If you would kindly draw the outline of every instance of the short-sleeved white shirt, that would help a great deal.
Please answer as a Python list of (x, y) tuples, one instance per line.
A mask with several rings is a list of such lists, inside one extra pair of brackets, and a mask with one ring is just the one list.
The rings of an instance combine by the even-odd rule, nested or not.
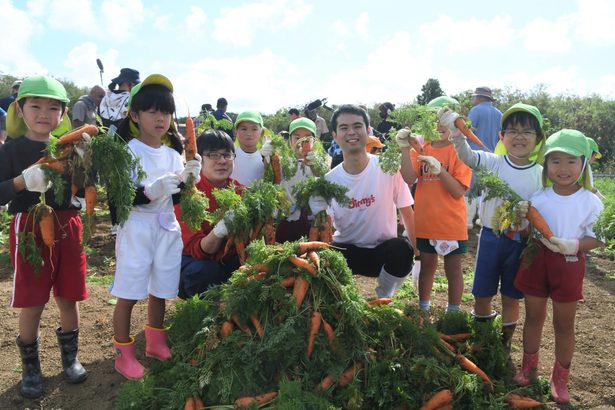
[(250, 186), (254, 180), (263, 178), (265, 169), (262, 156), (259, 150), (252, 153), (245, 153), (240, 147), (236, 147), (236, 156), (234, 168), (230, 178), (234, 179), (243, 185)]
[(538, 210), (545, 220), (556, 237), (567, 239), (580, 239), (586, 236), (596, 238), (593, 227), (599, 215), (602, 211), (604, 207), (599, 198), (593, 193), (583, 188), (571, 195), (563, 196), (556, 193), (551, 186), (535, 193), (531, 198), (532, 205)]
[(349, 188), (347, 195), (351, 200), (350, 206), (342, 207), (334, 199), (329, 210), (332, 214), (336, 231), (333, 237), (333, 241), (339, 243), (347, 243), (366, 248), (373, 248), (387, 240), (397, 237), (397, 209), (412, 206), (413, 200), (408, 186), (403, 180), (399, 172), (394, 175), (390, 175), (383, 172), (378, 165), (378, 157), (368, 153), (369, 159), (368, 165), (361, 173), (354, 175), (347, 173), (341, 164), (332, 170), (325, 176), (327, 180)]
[[(478, 155), (478, 162), (476, 168), (483, 168), (492, 172), (509, 185), (513, 191), (520, 195), (525, 200), (529, 200), (532, 194), (533, 194), (542, 188), (542, 166), (534, 162), (524, 166), (519, 166), (512, 163), (506, 155), (499, 155), (482, 151), (475, 151)], [(492, 228), (492, 219), (495, 208), (501, 204), (503, 200), (495, 198), (488, 201), (482, 201), (480, 205), (479, 216), (482, 225), (488, 228)]]

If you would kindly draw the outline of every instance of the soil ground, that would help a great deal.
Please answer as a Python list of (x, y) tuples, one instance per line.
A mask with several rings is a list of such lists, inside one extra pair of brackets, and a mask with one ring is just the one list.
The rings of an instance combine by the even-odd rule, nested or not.
[[(81, 304), (81, 320), (79, 357), (89, 374), (88, 379), (80, 385), (69, 385), (63, 381), (59, 350), (55, 334), (59, 321), (57, 308), (53, 302), (49, 303), (43, 315), (40, 332), (40, 349), (41, 363), (46, 385), (44, 397), (36, 400), (24, 399), (19, 395), (21, 364), (15, 341), (19, 310), (8, 307), (12, 286), (12, 269), (6, 258), (0, 264), (0, 348), (5, 353), (0, 355), (0, 409), (44, 409), (48, 410), (99, 409), (111, 409), (125, 379), (114, 371), (114, 354), (111, 342), (113, 305), (105, 284), (101, 284), (99, 279), (113, 274), (114, 266), (113, 253), (114, 239), (110, 234), (109, 225), (101, 221), (95, 230), (88, 259), (90, 298)], [(593, 255), (589, 258), (584, 290), (585, 301), (579, 303), (576, 326), (577, 342), (569, 386), (572, 404), (561, 408), (582, 409), (615, 409), (615, 338), (615, 323), (613, 319), (615, 311), (615, 262), (609, 258)], [(147, 367), (151, 359), (144, 359), (144, 340), (142, 328), (146, 321), (146, 302), (141, 300), (133, 311), (132, 334), (136, 335), (137, 353)], [(553, 335), (550, 312), (544, 332), (539, 375), (548, 377), (553, 361)], [(356, 277), (357, 284), (365, 296), (372, 296), (376, 284), (373, 278)], [(464, 267), (472, 269), (476, 245), (477, 230), (470, 234), (470, 250), (464, 260)], [(515, 335), (513, 356), (515, 363), (520, 364), (522, 322)], [(446, 293), (434, 294), (434, 305), (445, 306)], [(470, 311), (472, 306), (470, 301), (463, 303), (463, 310)], [(168, 310), (174, 310), (173, 302), (168, 302)], [(560, 408), (550, 402), (546, 408)]]

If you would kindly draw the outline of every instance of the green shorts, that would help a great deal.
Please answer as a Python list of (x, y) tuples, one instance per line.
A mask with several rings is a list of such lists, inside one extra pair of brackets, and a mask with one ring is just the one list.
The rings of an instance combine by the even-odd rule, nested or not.
[[(437, 253), (434, 247), (429, 243), (430, 239), (421, 238), (417, 238), (416, 241), (418, 250), (421, 252), (436, 254)], [(457, 240), (459, 247), (455, 250), (446, 255), (463, 254), (467, 253), (468, 245), (468, 240)]]

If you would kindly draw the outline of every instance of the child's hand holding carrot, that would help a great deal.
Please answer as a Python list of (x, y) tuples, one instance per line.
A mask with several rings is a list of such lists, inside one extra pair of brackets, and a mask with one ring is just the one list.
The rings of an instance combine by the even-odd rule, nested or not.
[(228, 229), (225, 223), (231, 223), (234, 217), (234, 213), (231, 211), (227, 211), (224, 215), (224, 217), (214, 225), (213, 230), (214, 235), (219, 238), (226, 238), (229, 234)]
[(47, 191), (51, 187), (51, 183), (52, 182), (48, 181), (42, 168), (42, 164), (36, 164), (25, 169), (22, 173), (26, 189), (31, 192), (38, 192), (42, 193)]
[(423, 148), (420, 142), (415, 136), (411, 135), (411, 132), (409, 128), (403, 128), (397, 132), (396, 136), (396, 140), (397, 144), (400, 148), (408, 148), (412, 147), (419, 153), (423, 154)]
[(328, 208), (328, 204), (326, 200), (321, 196), (311, 196), (309, 199), (308, 203), (311, 211), (313, 215), (315, 215), (322, 211), (324, 211)]
[(260, 150), (260, 152), (263, 157), (267, 163), (269, 163), (272, 155), (274, 154), (274, 148), (272, 144), (271, 143), (270, 139), (266, 139), (263, 144), (263, 145)]
[(183, 171), (180, 176), (181, 180), (185, 183), (188, 179), (191, 175), (193, 181), (198, 182), (200, 178), (201, 167), (202, 165), (201, 156), (196, 153), (194, 159), (187, 161)]

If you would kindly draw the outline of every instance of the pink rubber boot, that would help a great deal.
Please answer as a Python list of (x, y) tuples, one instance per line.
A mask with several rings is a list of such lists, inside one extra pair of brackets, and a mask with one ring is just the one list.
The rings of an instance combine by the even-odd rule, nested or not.
[(569, 391), (568, 393), (567, 383), (569, 376), (570, 371), (570, 367), (564, 368), (556, 359), (553, 369), (550, 381), (551, 393), (553, 400), (560, 404), (567, 404), (570, 402)]
[(133, 338), (131, 337), (129, 342), (125, 343), (117, 342), (113, 336), (113, 344), (116, 352), (115, 363), (115, 370), (128, 379), (138, 380), (143, 378), (144, 374), (144, 367), (135, 357), (135, 343)]
[(164, 361), (172, 357), (172, 353), (167, 344), (167, 334), (166, 329), (156, 328), (145, 324), (146, 354), (146, 356), (155, 358), (161, 361)]
[(539, 357), (538, 351), (532, 354), (524, 352), (522, 362), (522, 366), (520, 371), (513, 377), (513, 381), (517, 384), (522, 386), (526, 386), (530, 384), (530, 374), (537, 368)]

